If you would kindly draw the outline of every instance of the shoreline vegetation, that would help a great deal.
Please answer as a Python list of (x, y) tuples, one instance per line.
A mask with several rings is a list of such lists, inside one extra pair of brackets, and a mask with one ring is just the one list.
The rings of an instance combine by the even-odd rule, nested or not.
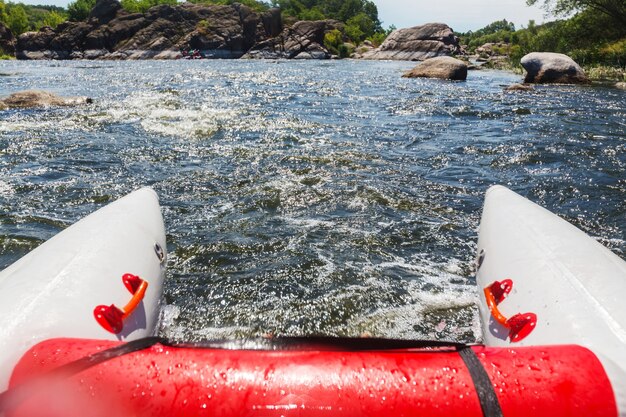
[[(567, 17), (540, 25), (531, 20), (526, 27), (518, 28), (506, 20), (496, 21), (479, 30), (453, 34), (459, 47), (442, 52), (473, 63), (476, 67), (508, 70), (521, 73), (520, 59), (533, 51), (564, 53), (583, 67), (589, 79), (626, 82), (626, 6), (623, 0), (545, 0), (545, 7), (555, 16)], [(320, 48), (306, 51), (308, 58), (329, 57), (366, 57), (367, 53), (379, 47), (396, 27), (383, 28), (375, 3), (369, 0), (274, 0), (270, 3), (253, 0), (191, 0), (192, 4), (198, 6), (231, 6), (241, 4), (261, 16), (265, 25), (265, 16), (272, 13), (278, 16), (273, 29), (254, 39), (254, 43), (265, 43), (265, 48), (252, 57), (275, 57), (274, 51), (290, 42), (288, 29), (299, 26), (306, 30), (321, 30)], [(76, 0), (64, 8), (53, 6), (34, 6), (0, 0), (0, 59), (14, 59), (21, 38), (35, 32), (48, 34), (70, 25), (80, 25), (93, 20), (97, 0)], [(151, 14), (155, 7), (165, 5), (174, 6), (183, 4), (173, 0), (121, 0), (118, 7), (125, 19), (142, 14)], [(215, 22), (206, 19), (199, 21), (193, 29), (200, 36), (210, 31)], [(302, 22), (326, 22), (322, 29)], [(228, 58), (239, 57), (235, 54), (214, 57)], [(281, 46), (272, 40), (281, 35)], [(528, 0), (530, 5), (544, 0)], [(138, 56), (139, 60), (155, 56)], [(71, 59), (76, 57), (72, 56), (55, 59)]]

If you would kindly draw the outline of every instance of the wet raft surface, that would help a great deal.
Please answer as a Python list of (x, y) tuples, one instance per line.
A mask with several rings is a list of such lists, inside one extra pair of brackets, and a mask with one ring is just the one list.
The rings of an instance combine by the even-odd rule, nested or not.
[(185, 340), (272, 335), (362, 335), (471, 341), (480, 337), (472, 265), (483, 193), (490, 184), (502, 183), (563, 216), (625, 258), (626, 202), (626, 92), (599, 87), (539, 86), (536, 93), (502, 93), (502, 87), (519, 81), (520, 76), (499, 72), (471, 72), (466, 83), (402, 79), (400, 75), (414, 64), (358, 61), (314, 62), (179, 61), (173, 62), (2, 62), (0, 95), (35, 87), (70, 96), (91, 95), (96, 103), (85, 107), (0, 111), (0, 267), (4, 267), (46, 239), (98, 207), (142, 185), (152, 185), (160, 195), (167, 227), (170, 255), (162, 336)]

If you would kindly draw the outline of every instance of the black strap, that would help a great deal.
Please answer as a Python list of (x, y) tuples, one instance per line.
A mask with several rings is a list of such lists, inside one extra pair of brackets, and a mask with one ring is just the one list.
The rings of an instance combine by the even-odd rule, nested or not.
[(54, 379), (70, 377), (96, 365), (127, 354), (146, 349), (158, 343), (166, 344), (166, 339), (158, 337), (149, 337), (129, 342), (79, 359), (65, 364), (31, 380), (29, 380), (0, 393), (0, 414), (9, 411), (13, 409), (34, 392), (37, 392), (37, 388), (49, 381)]
[(393, 339), (377, 338), (359, 338), (341, 337), (311, 336), (309, 337), (288, 337), (260, 338), (229, 340), (217, 340), (194, 343), (183, 343), (169, 344), (170, 346), (194, 348), (227, 349), (250, 350), (263, 350), (286, 351), (294, 350), (301, 351), (374, 351), (408, 349), (426, 349), (433, 348), (458, 350), (467, 345), (454, 342)]
[(469, 346), (465, 346), (458, 350), (469, 372), (477, 393), (484, 417), (504, 417), (492, 383), (485, 369), (473, 350)]

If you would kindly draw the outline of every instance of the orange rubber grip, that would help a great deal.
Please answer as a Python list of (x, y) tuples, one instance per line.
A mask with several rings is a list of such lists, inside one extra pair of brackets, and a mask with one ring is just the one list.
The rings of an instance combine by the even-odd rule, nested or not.
[(148, 286), (148, 282), (133, 274), (124, 274), (122, 278), (123, 283), (132, 295), (132, 297), (122, 310), (113, 304), (109, 305), (100, 305), (95, 308), (93, 312), (96, 321), (106, 330), (112, 333), (117, 334), (123, 330), (124, 325), (123, 321), (133, 313), (144, 298)]
[(511, 325), (507, 324), (508, 320), (498, 309), (496, 300), (489, 287), (485, 287), (484, 290), (484, 294), (486, 299), (487, 305), (494, 319), (504, 327), (509, 328)]
[(148, 286), (148, 282), (142, 279), (141, 283), (133, 295), (133, 296), (123, 309), (124, 313), (122, 317), (124, 320), (134, 311), (143, 299)]

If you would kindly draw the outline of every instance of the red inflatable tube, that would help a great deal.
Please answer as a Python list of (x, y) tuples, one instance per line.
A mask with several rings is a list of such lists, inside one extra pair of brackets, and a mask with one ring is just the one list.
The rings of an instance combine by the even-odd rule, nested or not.
[[(156, 345), (147, 349), (108, 360), (70, 377), (41, 380), (19, 400), (19, 404), (8, 413), (9, 417), (138, 416), (350, 416), (483, 416), (481, 406), (468, 369), (457, 351), (452, 349), (373, 351), (268, 351), (185, 348)], [(504, 348), (472, 347), (492, 383), (505, 417), (618, 416), (612, 388), (601, 364), (592, 352), (579, 346), (552, 346), (532, 348)], [(115, 346), (115, 342), (67, 339), (54, 339), (39, 344), (27, 352), (16, 367), (11, 380), (12, 387), (81, 357)]]

